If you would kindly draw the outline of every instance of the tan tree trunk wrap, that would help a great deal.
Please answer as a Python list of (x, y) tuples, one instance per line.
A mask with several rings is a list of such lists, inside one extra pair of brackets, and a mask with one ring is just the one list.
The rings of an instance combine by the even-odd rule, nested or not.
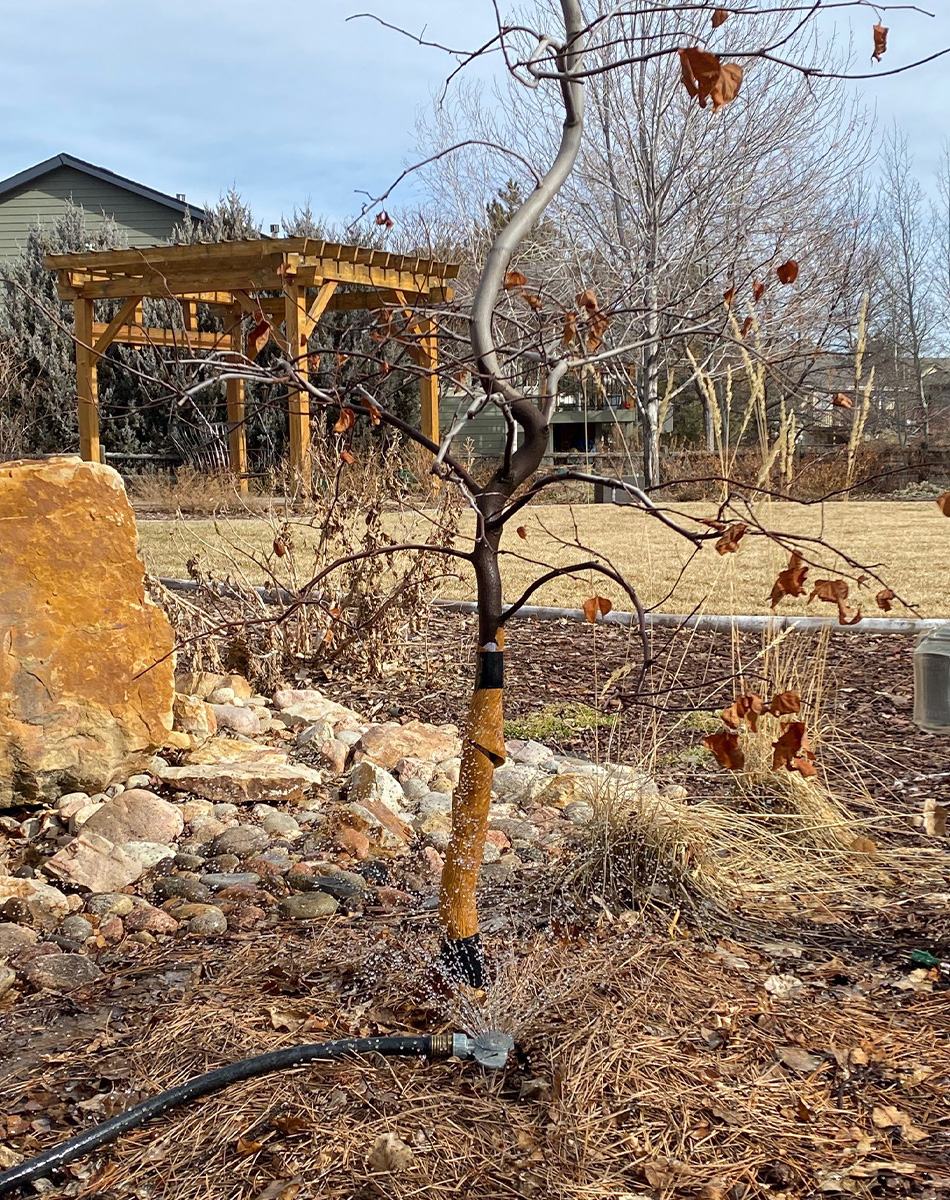
[(448, 937), (455, 942), (478, 933), (476, 890), (487, 831), (494, 768), (505, 761), (503, 725), (503, 686), (482, 686), (486, 683), (501, 682), (501, 651), (481, 650), (478, 681), (462, 731), (463, 741), (459, 783), (454, 793), (452, 811), (452, 832), (441, 879), (439, 911), (442, 924)]

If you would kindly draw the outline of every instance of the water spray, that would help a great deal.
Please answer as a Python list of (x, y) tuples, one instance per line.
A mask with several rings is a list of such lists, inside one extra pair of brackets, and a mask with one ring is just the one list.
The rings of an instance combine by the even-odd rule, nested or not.
[(329, 1061), (373, 1053), (389, 1056), (412, 1056), (435, 1060), (471, 1058), (485, 1069), (503, 1069), (515, 1044), (512, 1036), (499, 1030), (488, 1030), (473, 1036), (458, 1031), (426, 1036), (395, 1036), (355, 1038), (291, 1047), (236, 1062), (217, 1069), (163, 1092), (13, 1168), (0, 1175), (0, 1196), (7, 1195), (114, 1140), (122, 1134), (181, 1105), (216, 1092), (234, 1083), (315, 1061)]

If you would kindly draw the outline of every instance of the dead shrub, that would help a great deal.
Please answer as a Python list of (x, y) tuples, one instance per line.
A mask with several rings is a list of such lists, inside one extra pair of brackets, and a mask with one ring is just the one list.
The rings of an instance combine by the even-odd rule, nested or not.
[[(273, 504), (262, 515), (270, 527), (262, 548), (258, 521), (252, 538), (247, 537), (240, 521), (218, 515), (210, 548), (228, 567), (213, 579), (198, 552), (188, 561), (188, 574), (196, 586), (192, 594), (171, 596), (160, 587), (159, 596), (180, 634), (179, 665), (184, 669), (217, 669), (222, 665), (242, 672), (262, 690), (295, 673), (330, 677), (343, 670), (376, 677), (396, 670), (403, 660), (409, 637), (425, 622), (431, 602), (454, 572), (454, 560), (438, 551), (452, 545), (459, 519), (459, 501), (455, 489), (441, 488), (426, 506), (415, 499), (399, 445), (367, 450), (353, 464), (342, 463), (332, 446), (320, 443), (313, 448), (313, 487), (310, 497), (298, 498), (294, 506)], [(404, 512), (420, 530), (411, 540), (432, 550), (386, 550), (395, 545), (389, 513)], [(263, 589), (253, 584), (262, 577), (268, 582)]]

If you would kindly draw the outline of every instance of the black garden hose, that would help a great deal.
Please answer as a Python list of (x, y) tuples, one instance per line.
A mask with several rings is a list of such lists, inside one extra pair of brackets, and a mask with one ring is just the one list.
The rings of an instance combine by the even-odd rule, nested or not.
[(51, 1171), (91, 1152), (121, 1135), (176, 1107), (220, 1090), (234, 1083), (313, 1061), (338, 1059), (347, 1056), (374, 1053), (390, 1056), (413, 1056), (434, 1058), (463, 1057), (473, 1054), (484, 1065), (501, 1066), (508, 1053), (505, 1048), (501, 1064), (493, 1061), (494, 1045), (480, 1049), (479, 1043), (485, 1043), (485, 1036), (473, 1039), (464, 1034), (447, 1033), (429, 1036), (364, 1037), (290, 1047), (240, 1061), (224, 1066), (165, 1091), (17, 1166), (0, 1175), (0, 1196), (8, 1194), (30, 1182), (48, 1175)]

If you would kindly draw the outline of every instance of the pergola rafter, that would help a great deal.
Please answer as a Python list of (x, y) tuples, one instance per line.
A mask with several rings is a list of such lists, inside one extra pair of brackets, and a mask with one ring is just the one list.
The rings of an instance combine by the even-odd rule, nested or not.
[[(308, 374), (307, 343), (317, 323), (325, 313), (392, 308), (405, 312), (414, 341), (407, 348), (420, 371), (422, 431), (438, 441), (437, 327), (432, 316), (416, 312), (452, 299), (449, 282), (459, 274), (457, 265), (310, 238), (299, 237), (163, 246), (47, 256), (44, 265), (57, 272), (59, 298), (74, 302), (80, 449), (83, 459), (101, 461), (96, 364), (112, 342), (194, 351), (223, 351), (246, 355), (242, 324), (247, 315), (269, 322), (268, 332), (306, 380)], [(293, 472), (306, 485), (310, 475), (310, 418), (308, 393), (294, 389), (288, 399), (290, 462)], [(229, 463), (243, 490), (247, 488), (244, 388), (242, 379), (227, 380)], [(181, 307), (181, 329), (154, 328), (143, 325), (142, 303), (145, 299), (172, 300)], [(196, 306), (200, 302), (221, 311), (223, 332), (197, 331)], [(110, 322), (96, 321), (95, 302), (118, 299), (124, 301)]]

